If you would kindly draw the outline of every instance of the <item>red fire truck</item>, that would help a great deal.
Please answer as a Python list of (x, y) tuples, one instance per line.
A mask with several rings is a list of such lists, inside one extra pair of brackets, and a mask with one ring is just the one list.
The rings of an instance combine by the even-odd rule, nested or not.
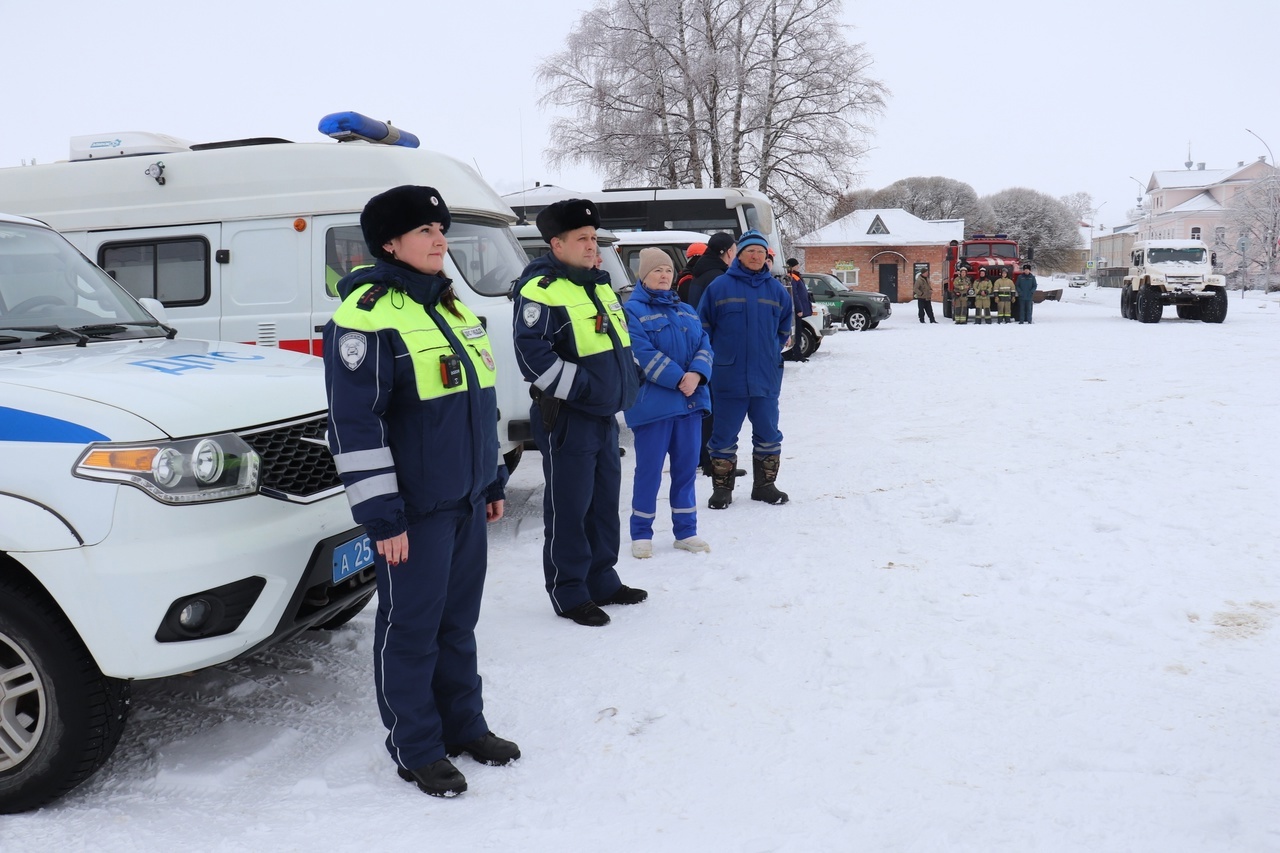
[(1020, 255), (1017, 243), (1005, 234), (984, 235), (976, 234), (962, 242), (952, 240), (947, 252), (947, 273), (943, 291), (943, 315), (948, 318), (952, 318), (952, 301), (951, 284), (960, 266), (966, 267), (971, 280), (977, 278), (979, 269), (986, 269), (988, 280), (995, 281), (1002, 267), (1016, 283), (1023, 262), (1031, 262), (1032, 250), (1023, 259)]

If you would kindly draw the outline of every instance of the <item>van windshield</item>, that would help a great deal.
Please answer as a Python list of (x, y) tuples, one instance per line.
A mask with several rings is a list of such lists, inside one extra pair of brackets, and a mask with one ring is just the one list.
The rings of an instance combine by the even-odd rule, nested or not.
[(486, 296), (507, 296), (528, 262), (527, 256), (506, 224), (498, 221), (473, 219), (463, 220), (454, 218), (447, 234), (449, 256), (463, 278), (473, 291)]
[(60, 235), (46, 228), (22, 223), (0, 222), (0, 350), (94, 341), (165, 336), (168, 332), (111, 278), (82, 255)]

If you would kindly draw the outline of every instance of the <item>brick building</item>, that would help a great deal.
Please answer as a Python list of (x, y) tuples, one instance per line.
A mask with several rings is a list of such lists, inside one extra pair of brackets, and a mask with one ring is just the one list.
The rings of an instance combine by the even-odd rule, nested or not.
[(856, 211), (792, 242), (792, 246), (800, 253), (804, 271), (814, 273), (830, 273), (841, 279), (852, 289), (884, 293), (893, 302), (906, 302), (912, 300), (912, 282), (918, 271), (924, 268), (933, 287), (934, 299), (940, 301), (943, 279), (946, 269), (946, 250), (951, 240), (964, 240), (964, 220), (925, 221), (901, 209), (871, 209)]

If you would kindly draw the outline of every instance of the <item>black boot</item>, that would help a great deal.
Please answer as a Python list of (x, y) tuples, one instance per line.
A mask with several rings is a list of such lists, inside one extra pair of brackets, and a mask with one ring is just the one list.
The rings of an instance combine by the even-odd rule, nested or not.
[(448, 759), (440, 759), (430, 764), (413, 770), (401, 767), (397, 769), (398, 775), (406, 781), (414, 783), (423, 792), (435, 797), (453, 797), (467, 791), (467, 784), (465, 778)]
[(775, 483), (780, 461), (780, 455), (771, 455), (763, 457), (753, 457), (754, 484), (751, 495), (752, 499), (776, 505), (786, 503), (789, 495), (777, 489)]
[(732, 494), (735, 483), (736, 456), (725, 459), (713, 457), (712, 461), (713, 475), (713, 492), (709, 500), (708, 507), (712, 509), (723, 509), (732, 503)]
[(450, 745), (446, 744), (446, 754), (451, 758), (466, 753), (479, 763), (492, 766), (502, 766), (520, 758), (521, 754), (516, 744), (488, 732), (481, 738), (462, 744)]

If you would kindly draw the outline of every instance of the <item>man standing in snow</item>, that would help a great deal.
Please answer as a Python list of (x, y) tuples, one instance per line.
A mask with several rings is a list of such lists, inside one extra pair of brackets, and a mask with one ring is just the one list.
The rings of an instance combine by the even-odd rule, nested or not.
[(635, 605), (647, 599), (647, 591), (622, 585), (615, 567), (620, 545), (620, 457), (616, 414), (634, 405), (639, 382), (623, 308), (611, 286), (608, 272), (597, 268), (599, 218), (593, 202), (572, 198), (549, 205), (537, 215), (536, 226), (552, 252), (531, 262), (522, 273), (515, 300), (514, 341), (517, 360), (525, 379), (531, 383), (531, 433), (542, 455), (545, 487), (543, 564), (546, 587), (556, 614), (584, 626), (604, 626), (611, 621), (600, 605)]
[(999, 276), (993, 285), (997, 307), (997, 324), (1005, 324), (1011, 322), (1011, 307), (1014, 291), (1014, 283), (1009, 277), (1007, 268), (1001, 266)]
[(966, 324), (968, 315), (968, 302), (973, 290), (966, 268), (960, 266), (952, 282), (952, 319), (957, 324)]
[(783, 374), (782, 350), (793, 331), (794, 311), (785, 285), (771, 275), (767, 262), (768, 242), (758, 230), (748, 230), (737, 241), (737, 256), (724, 274), (712, 281), (703, 295), (698, 312), (715, 354), (711, 381), (713, 426), (709, 446), (714, 490), (708, 505), (712, 509), (725, 509), (732, 501), (738, 437), (744, 418), (750, 418), (752, 429), (754, 481), (751, 498), (771, 504), (787, 503), (788, 495), (774, 485), (779, 468), (782, 436), (778, 425), (779, 399)]
[(1032, 272), (1032, 266), (1028, 263), (1023, 263), (1022, 270), (1016, 281), (1017, 297), (1017, 315), (1019, 324), (1032, 322), (1032, 311), (1034, 303), (1034, 297), (1037, 287), (1037, 281)]
[(979, 268), (977, 277), (973, 283), (974, 299), (974, 324), (991, 324), (990, 310), (991, 292), (991, 282), (987, 277), (985, 268)]
[(913, 294), (918, 304), (918, 315), (920, 323), (925, 323), (925, 318), (927, 313), (929, 323), (936, 323), (931, 305), (932, 287), (923, 268), (915, 278), (913, 284)]

